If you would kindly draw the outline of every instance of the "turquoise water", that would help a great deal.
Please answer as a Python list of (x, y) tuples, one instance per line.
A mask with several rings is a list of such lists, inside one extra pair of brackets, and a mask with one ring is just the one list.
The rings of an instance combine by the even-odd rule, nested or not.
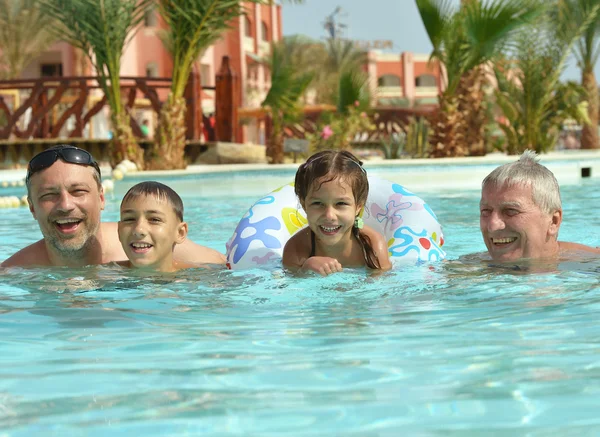
[[(407, 267), (375, 277), (358, 270), (325, 278), (290, 278), (281, 271), (219, 271), (191, 270), (169, 277), (143, 277), (116, 268), (3, 270), (0, 292), (0, 436), (208, 435), (314, 436), (479, 435), (598, 435), (600, 431), (600, 329), (595, 317), (600, 309), (600, 260), (564, 263), (538, 275), (488, 267), (485, 263), (462, 260), (461, 256), (485, 250), (478, 229), (478, 191), (423, 193), (407, 184), (431, 205), (444, 227), (449, 262), (417, 267)], [(227, 200), (209, 195), (224, 188), (215, 180), (168, 182), (183, 193), (191, 238), (221, 251), (243, 213), (261, 195), (281, 182), (266, 176), (259, 181), (235, 181), (247, 194), (235, 193)], [(599, 191), (592, 184), (563, 187), (564, 219), (560, 239), (600, 245), (600, 219), (593, 208), (600, 203)], [(41, 237), (37, 225), (25, 208), (0, 214), (0, 259)], [(121, 184), (105, 210), (105, 220), (116, 220), (120, 196), (128, 185)]]

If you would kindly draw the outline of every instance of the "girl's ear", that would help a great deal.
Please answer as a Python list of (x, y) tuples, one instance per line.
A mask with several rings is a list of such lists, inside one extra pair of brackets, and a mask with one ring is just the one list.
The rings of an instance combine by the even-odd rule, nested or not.
[(358, 217), (361, 213), (364, 207), (364, 205), (357, 205), (356, 208), (355, 217)]

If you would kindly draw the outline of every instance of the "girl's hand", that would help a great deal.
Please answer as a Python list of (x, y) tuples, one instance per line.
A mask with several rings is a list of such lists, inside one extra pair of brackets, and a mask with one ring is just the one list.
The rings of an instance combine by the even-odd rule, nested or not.
[(307, 259), (304, 263), (302, 267), (303, 270), (308, 270), (313, 271), (323, 276), (327, 276), (333, 273), (340, 272), (342, 271), (342, 266), (336, 259), (328, 257), (313, 256)]

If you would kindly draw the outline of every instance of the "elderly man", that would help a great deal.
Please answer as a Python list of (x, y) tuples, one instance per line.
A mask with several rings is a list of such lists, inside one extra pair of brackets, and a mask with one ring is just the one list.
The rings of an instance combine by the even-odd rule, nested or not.
[(484, 241), (491, 257), (495, 261), (513, 261), (521, 259), (548, 259), (592, 253), (600, 254), (600, 249), (594, 248), (576, 243), (558, 242), (558, 234), (562, 219), (562, 208), (558, 183), (552, 172), (538, 162), (535, 152), (526, 150), (518, 161), (500, 166), (490, 173), (483, 181), (480, 205), (480, 227)]
[[(38, 154), (29, 162), (26, 179), (29, 208), (34, 218), (38, 221), (43, 238), (18, 252), (3, 262), (2, 267), (19, 266), (69, 266), (74, 267), (127, 260), (118, 238), (117, 223), (100, 222), (100, 215), (106, 203), (101, 183), (101, 176), (98, 164), (87, 151), (68, 145), (61, 145), (46, 150)], [(183, 262), (195, 264), (225, 264), (225, 258), (221, 253), (186, 240), (183, 244), (177, 245), (175, 251), (175, 257)]]

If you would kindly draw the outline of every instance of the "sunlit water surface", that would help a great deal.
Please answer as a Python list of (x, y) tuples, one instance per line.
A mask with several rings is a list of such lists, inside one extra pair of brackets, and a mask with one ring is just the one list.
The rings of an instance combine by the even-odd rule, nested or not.
[[(598, 435), (600, 431), (600, 328), (596, 318), (600, 310), (600, 262), (592, 259), (553, 266), (544, 273), (530, 273), (463, 260), (462, 255), (485, 250), (478, 229), (478, 192), (422, 193), (443, 224), (449, 262), (398, 269), (379, 276), (351, 270), (327, 278), (287, 276), (282, 270), (238, 272), (194, 269), (169, 276), (146, 277), (108, 265), (83, 269), (1, 270), (0, 301), (0, 436), (207, 435), (319, 436), (474, 435)], [(243, 213), (260, 195), (254, 192), (230, 198), (198, 197), (182, 189), (191, 238), (221, 251)], [(563, 188), (565, 216), (560, 239), (600, 245), (600, 222), (595, 206), (600, 204), (598, 190), (592, 184)], [(0, 259), (41, 237), (38, 228), (26, 209), (0, 214)], [(119, 193), (109, 200), (104, 219), (117, 219)]]

